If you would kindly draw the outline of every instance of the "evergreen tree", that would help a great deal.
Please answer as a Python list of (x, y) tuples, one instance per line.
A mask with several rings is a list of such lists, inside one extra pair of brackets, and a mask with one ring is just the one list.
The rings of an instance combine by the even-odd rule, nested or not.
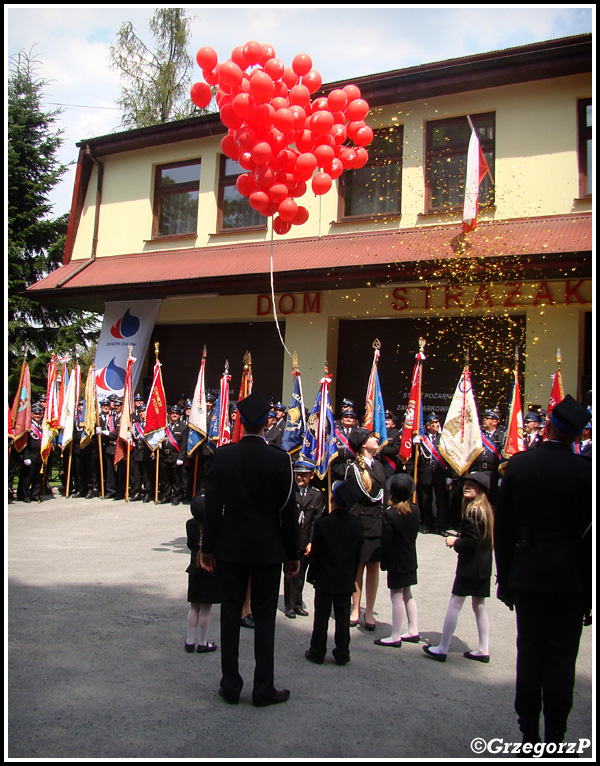
[(118, 31), (116, 44), (110, 48), (110, 58), (112, 67), (119, 70), (122, 82), (121, 95), (117, 102), (123, 110), (122, 125), (129, 128), (146, 127), (180, 119), (184, 119), (201, 112), (190, 100), (191, 76), (193, 61), (188, 52), (191, 34), (191, 19), (187, 17), (184, 8), (163, 7), (156, 10), (149, 24), (155, 43), (155, 50), (150, 50), (137, 35), (131, 22), (124, 22)]
[(67, 169), (58, 161), (57, 154), (62, 142), (61, 131), (56, 125), (60, 110), (45, 111), (42, 102), (46, 82), (35, 73), (39, 62), (23, 51), (11, 59), (8, 89), (8, 330), (9, 394), (18, 384), (22, 358), (25, 352), (29, 363), (34, 394), (46, 392), (46, 366), (53, 352), (68, 356), (81, 355), (98, 336), (98, 320), (95, 314), (48, 306), (30, 299), (23, 294), (26, 289), (62, 264), (68, 220), (67, 213), (53, 219), (49, 194)]

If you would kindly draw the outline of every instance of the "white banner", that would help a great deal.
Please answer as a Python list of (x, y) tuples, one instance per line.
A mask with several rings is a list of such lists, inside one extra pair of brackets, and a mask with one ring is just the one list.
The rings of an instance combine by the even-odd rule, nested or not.
[(161, 300), (126, 301), (106, 303), (103, 324), (95, 357), (97, 397), (99, 401), (113, 393), (119, 396), (123, 396), (128, 356), (128, 347), (132, 345), (132, 354), (140, 362), (132, 367), (132, 390), (135, 391), (147, 349), (161, 303)]

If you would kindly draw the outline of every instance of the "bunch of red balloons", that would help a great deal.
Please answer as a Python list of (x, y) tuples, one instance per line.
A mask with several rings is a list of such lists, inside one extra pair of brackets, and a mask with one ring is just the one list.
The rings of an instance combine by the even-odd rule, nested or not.
[(246, 172), (238, 176), (236, 183), (238, 191), (249, 200), (251, 207), (266, 217), (273, 216), (273, 230), (279, 234), (286, 234), (293, 225), (301, 225), (308, 220), (308, 210), (296, 202), (306, 193), (309, 179), (315, 195), (325, 194), (344, 170), (362, 168), (369, 158), (366, 148), (373, 140), (373, 131), (365, 123), (369, 108), (358, 87), (351, 85), (331, 91), (327, 97), (310, 98), (322, 85), (321, 75), (312, 68), (312, 59), (306, 54), (297, 54), (289, 68), (277, 57), (271, 45), (251, 41), (232, 50), (231, 58), (219, 64), (217, 54), (210, 46), (199, 49), (195, 57), (206, 81), (192, 84), (191, 99), (200, 109), (208, 106), (212, 97), (211, 86), (218, 86), (216, 98), (221, 120), (229, 131), (220, 143), (223, 153), (238, 163)]

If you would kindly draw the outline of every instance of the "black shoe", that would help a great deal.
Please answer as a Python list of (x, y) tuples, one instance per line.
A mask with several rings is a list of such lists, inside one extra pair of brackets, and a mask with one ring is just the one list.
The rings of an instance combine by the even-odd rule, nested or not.
[(376, 639), (374, 642), (375, 645), (387, 647), (393, 647), (400, 648), (402, 644), (402, 640), (401, 639), (396, 641), (390, 642), (385, 642), (381, 640), (383, 639)]
[(308, 611), (302, 608), (297, 608), (294, 610), (296, 615), (303, 616), (307, 616), (309, 615)]
[(342, 666), (347, 665), (350, 661), (350, 657), (345, 658), (343, 659), (335, 657), (335, 663), (340, 666)]
[(144, 496), (143, 501), (143, 503), (147, 503), (151, 502), (151, 497), (149, 496)]
[(436, 653), (431, 651), (431, 647), (428, 645), (423, 647), (423, 651), (425, 652), (428, 657), (438, 662), (446, 662), (447, 654)]
[(95, 497), (96, 495), (96, 494), (93, 490), (89, 490), (86, 495), (85, 498), (86, 499), (91, 499)]
[(404, 642), (417, 643), (417, 645), (420, 641), (420, 635), (418, 634), (414, 634), (416, 635), (405, 637), (404, 636), (401, 640)]
[(286, 690), (274, 690), (273, 694), (268, 697), (253, 696), (253, 704), (258, 707), (262, 707), (286, 702), (289, 698), (290, 694), (290, 690), (284, 689)]
[(142, 499), (142, 496), (140, 492), (135, 493), (130, 499), (133, 502), (138, 501)]
[(239, 694), (237, 695), (229, 694), (225, 692), (219, 687), (218, 692), (219, 696), (226, 702), (231, 705), (238, 704), (239, 698)]
[(367, 631), (374, 632), (375, 630), (376, 625), (375, 622), (371, 623), (369, 623), (365, 621), (365, 628)]
[(184, 646), (185, 651), (189, 653), (193, 653), (194, 652), (195, 646), (192, 642), (192, 644), (187, 644), (186, 642)]
[(197, 649), (197, 653), (207, 653), (216, 651), (218, 647), (214, 642), (207, 642), (207, 644), (205, 645), (198, 644)]
[(176, 506), (180, 504), (180, 500), (174, 500), (170, 503), (174, 506)]
[(490, 655), (475, 655), (468, 651), (463, 653), (463, 657), (468, 658), (466, 659), (477, 661), (483, 663), (489, 663), (490, 659)]
[(306, 651), (304, 656), (310, 661), (316, 664), (323, 664), (324, 660), (324, 658), (323, 657), (319, 657), (316, 655), (312, 653), (311, 649), (306, 650)]
[(289, 609), (284, 612), (285, 616), (291, 619), (295, 619), (296, 615), (296, 613), (293, 609)]
[(250, 629), (254, 629), (255, 627), (255, 623), (253, 618), (251, 614), (250, 614), (245, 617), (241, 619), (241, 627), (249, 628)]

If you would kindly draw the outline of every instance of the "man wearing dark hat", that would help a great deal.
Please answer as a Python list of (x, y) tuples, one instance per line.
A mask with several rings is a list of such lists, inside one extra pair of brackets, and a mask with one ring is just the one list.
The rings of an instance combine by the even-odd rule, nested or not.
[(310, 553), (312, 536), (314, 525), (323, 512), (324, 506), (324, 496), (322, 492), (311, 485), (311, 481), (314, 477), (315, 464), (308, 460), (297, 460), (293, 467), (296, 489), (295, 495), (298, 508), (298, 522), (300, 533), (300, 570), (297, 576), (293, 578), (284, 578), (284, 604), (286, 617), (293, 619), (298, 615), (307, 617), (308, 613), (304, 608), (302, 598), (306, 570), (308, 565), (308, 557)]
[(33, 405), (31, 409), (31, 426), (27, 438), (27, 444), (20, 454), (22, 463), (17, 492), (17, 499), (29, 503), (33, 500), (41, 500), (41, 484), (42, 478), (41, 474), (42, 462), (41, 452), (42, 436), (42, 425), (44, 410), (40, 403)]
[(386, 410), (385, 417), (387, 436), (387, 441), (380, 451), (378, 457), (384, 468), (384, 472), (388, 478), (394, 475), (398, 467), (398, 457), (401, 444), (401, 434), (397, 427), (397, 419), (393, 412)]
[(494, 533), (499, 598), (517, 613), (517, 667), (515, 708), (524, 742), (539, 742), (539, 718), (543, 708), (546, 743), (561, 743), (564, 737), (569, 713), (572, 708), (576, 661), (584, 618), (590, 615), (592, 578), (591, 557), (592, 464), (572, 452), (572, 445), (587, 423), (589, 413), (568, 394), (552, 411), (546, 427), (548, 439), (534, 450), (518, 453), (510, 459), (497, 496)]
[(180, 421), (181, 411), (178, 405), (169, 407), (169, 415), (170, 421), (167, 426), (166, 433), (160, 449), (160, 466), (162, 497), (160, 502), (164, 504), (169, 502), (173, 505), (179, 505), (183, 498), (183, 469), (187, 446), (188, 426)]
[(437, 533), (445, 537), (448, 526), (448, 505), (449, 501), (447, 486), (450, 475), (448, 466), (439, 451), (440, 437), (440, 420), (436, 413), (430, 413), (425, 420), (425, 432), (420, 438), (418, 454), (417, 490), (423, 526), (422, 533)]
[(591, 461), (592, 459), (592, 421), (590, 415), (590, 419), (583, 430), (580, 438), (575, 441), (574, 446), (574, 452)]
[(494, 504), (498, 488), (500, 459), (505, 438), (505, 431), (498, 427), (500, 415), (496, 410), (490, 409), (483, 412), (481, 436), (483, 449), (472, 465), (470, 469), (485, 472), (490, 476), (490, 490), (488, 495), (490, 502)]
[(254, 637), (255, 661), (253, 704), (260, 707), (285, 702), (289, 697), (289, 690), (277, 690), (274, 685), (274, 633), (282, 565), (285, 561), (286, 576), (294, 577), (299, 571), (299, 540), (298, 517), (290, 455), (278, 448), (268, 446), (263, 437), (264, 424), (270, 407), (262, 395), (256, 391), (238, 403), (238, 410), (245, 432), (241, 441), (218, 448), (207, 477), (206, 496), (206, 513), (202, 546), (202, 566), (209, 571), (215, 569), (218, 574), (222, 592), (221, 615), (221, 647), (222, 677), (218, 694), (229, 704), (237, 704), (243, 683), (238, 667), (240, 620), (249, 580), (251, 584), (251, 607), (255, 625)]
[(116, 477), (116, 473), (114, 465), (114, 460), (118, 435), (118, 420), (115, 413), (114, 404), (117, 398), (113, 393), (108, 398), (100, 401), (100, 411), (98, 419), (99, 424), (96, 430), (101, 444), (101, 449), (104, 484), (104, 498), (115, 498), (117, 490)]
[(523, 441), (525, 450), (529, 450), (537, 448), (542, 441), (542, 438), (539, 432), (541, 427), (541, 417), (537, 412), (529, 411), (526, 415), (524, 421), (524, 428)]
[(341, 480), (345, 478), (348, 466), (352, 464), (355, 458), (355, 454), (350, 445), (349, 440), (351, 434), (355, 429), (357, 425), (357, 417), (352, 409), (343, 409), (339, 420), (335, 422), (335, 437), (337, 445), (337, 455), (331, 463), (331, 473), (332, 481)]

